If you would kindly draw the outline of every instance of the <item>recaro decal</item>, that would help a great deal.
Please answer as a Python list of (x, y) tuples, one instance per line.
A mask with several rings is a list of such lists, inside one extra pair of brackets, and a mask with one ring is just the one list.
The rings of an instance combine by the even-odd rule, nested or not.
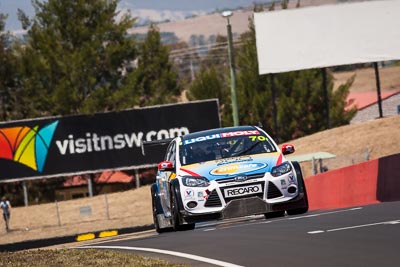
[(39, 125), (31, 128), (25, 126), (0, 129), (0, 158), (10, 160), (24, 165), (40, 173), (43, 171), (49, 149), (53, 136), (58, 124), (58, 120), (39, 129)]

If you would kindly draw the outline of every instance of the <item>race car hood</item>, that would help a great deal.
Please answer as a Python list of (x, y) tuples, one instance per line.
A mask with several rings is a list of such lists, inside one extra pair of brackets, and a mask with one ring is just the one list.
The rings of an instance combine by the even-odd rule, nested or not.
[(272, 153), (267, 153), (228, 158), (182, 166), (178, 172), (178, 175), (183, 176), (187, 175), (194, 176), (203, 176), (210, 180), (216, 180), (238, 175), (240, 174), (247, 175), (270, 172), (273, 167), (281, 164), (284, 159), (281, 153), (277, 152)]

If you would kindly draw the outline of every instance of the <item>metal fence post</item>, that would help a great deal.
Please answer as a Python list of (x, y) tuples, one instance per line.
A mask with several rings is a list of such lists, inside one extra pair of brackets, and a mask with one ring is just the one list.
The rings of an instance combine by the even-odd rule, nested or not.
[(139, 172), (138, 169), (135, 169), (135, 174), (136, 188), (139, 188), (140, 186)]
[(370, 151), (368, 147), (367, 146), (366, 151), (365, 157), (366, 161), (369, 161), (370, 157)]
[(57, 200), (55, 201), (56, 205), (56, 210), (58, 222), (58, 226), (61, 226), (61, 222), (59, 210), (58, 201)]
[(312, 174), (315, 175), (317, 174), (316, 167), (315, 159), (316, 158), (312, 157)]
[(104, 194), (106, 207), (106, 211), (107, 219), (110, 220), (109, 210), (109, 206), (108, 201), (107, 194)]

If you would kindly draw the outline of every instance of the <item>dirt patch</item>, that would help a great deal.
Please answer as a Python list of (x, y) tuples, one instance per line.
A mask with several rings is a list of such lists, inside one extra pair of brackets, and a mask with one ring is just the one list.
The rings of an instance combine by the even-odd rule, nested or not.
[[(114, 229), (152, 224), (150, 186), (144, 186), (138, 189), (130, 190), (125, 192), (96, 196), (92, 198), (85, 198), (74, 200), (23, 207), (17, 207), (12, 209), (11, 220), (10, 224), (11, 230), (8, 234), (5, 230), (4, 221), (1, 219), (0, 228), (0, 243), (3, 244), (45, 238), (78, 234), (109, 229)], [(81, 207), (91, 207), (91, 215), (87, 215), (81, 216)], [(107, 201), (108, 203), (108, 216), (107, 213)]]

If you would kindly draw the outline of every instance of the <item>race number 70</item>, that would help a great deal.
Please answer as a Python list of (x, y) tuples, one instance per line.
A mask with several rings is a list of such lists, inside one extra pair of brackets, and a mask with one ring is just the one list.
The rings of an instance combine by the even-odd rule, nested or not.
[(249, 137), (253, 142), (256, 141), (268, 141), (268, 138), (264, 136), (258, 135), (260, 136), (249, 136)]

